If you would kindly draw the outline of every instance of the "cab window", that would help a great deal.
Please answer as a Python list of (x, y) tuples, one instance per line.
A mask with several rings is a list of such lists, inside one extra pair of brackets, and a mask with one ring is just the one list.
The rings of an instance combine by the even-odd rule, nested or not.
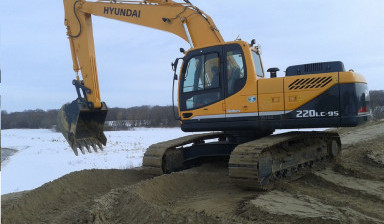
[(184, 104), (187, 110), (198, 108), (211, 104), (221, 99), (220, 82), (220, 59), (218, 53), (207, 53), (209, 54), (198, 55), (191, 58), (188, 62), (184, 77), (182, 92), (188, 94), (184, 96), (186, 96)]
[(241, 49), (237, 49), (239, 50), (231, 50), (227, 51), (226, 56), (226, 62), (227, 68), (226, 66), (227, 83), (228, 95), (231, 95), (238, 91), (244, 86), (245, 82), (245, 70), (244, 66), (243, 55)]
[(220, 79), (219, 76), (220, 71), (219, 70), (220, 66), (219, 59), (219, 55), (216, 53), (212, 53), (210, 54), (196, 56), (190, 59), (188, 63), (185, 75), (183, 87), (183, 92), (187, 92), (198, 91), (215, 88), (218, 88)]
[(252, 51), (252, 56), (254, 64), (254, 66), (256, 71), (256, 75), (259, 77), (264, 77), (264, 73), (261, 63), (260, 55), (254, 51)]

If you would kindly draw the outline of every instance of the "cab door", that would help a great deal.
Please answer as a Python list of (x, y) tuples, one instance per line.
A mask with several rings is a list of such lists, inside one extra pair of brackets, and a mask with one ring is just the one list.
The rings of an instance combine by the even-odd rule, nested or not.
[[(227, 121), (232, 121), (244, 118), (251, 107), (250, 106), (255, 106), (256, 108), (256, 103), (252, 102), (254, 104), (252, 105), (248, 101), (249, 96), (256, 96), (256, 92), (248, 94), (248, 91), (243, 91), (247, 81), (247, 72), (245, 59), (243, 51), (239, 44), (231, 44), (229, 45), (225, 45), (223, 50), (224, 68), (224, 88), (226, 111), (226, 115)], [(243, 94), (246, 92), (247, 94)]]
[(183, 67), (180, 81), (179, 92), (179, 103), (181, 118), (183, 121), (188, 120), (195, 122), (209, 122), (213, 120), (225, 119), (223, 80), (222, 46), (216, 46), (189, 52), (186, 56)]

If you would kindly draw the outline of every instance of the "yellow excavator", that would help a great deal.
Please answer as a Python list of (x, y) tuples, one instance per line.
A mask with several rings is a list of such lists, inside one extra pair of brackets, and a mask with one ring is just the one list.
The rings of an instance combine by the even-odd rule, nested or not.
[(267, 77), (260, 55), (260, 50), (253, 39), (250, 43), (240, 40), (225, 42), (213, 21), (208, 15), (187, 0), (181, 3), (170, 0), (108, 1), (64, 0), (65, 20), (73, 61), (73, 68), (76, 73), (81, 72), (73, 82), (77, 92), (78, 98), (62, 107), (58, 115), (58, 126), (77, 156), (79, 148), (82, 153), (96, 151), (106, 145), (107, 140), (103, 132), (103, 128), (108, 109), (105, 103), (101, 101), (97, 70), (91, 19), (92, 15), (123, 21), (173, 33), (188, 42), (191, 47), (188, 51), (180, 49), (184, 56), (176, 59), (172, 66), (174, 74), (174, 84), (178, 79), (178, 112), (182, 130), (186, 132), (205, 132), (201, 134), (191, 135), (152, 145), (146, 151), (143, 160), (143, 167), (146, 172), (159, 175), (186, 169), (205, 158), (223, 157), (228, 159), (229, 175), (234, 183), (244, 188), (266, 188), (273, 185), (274, 181), (291, 175), (334, 159), (340, 155), (341, 147), (340, 137), (337, 133), (328, 131), (294, 132), (272, 135), (275, 129), (317, 128), (355, 126), (367, 121), (370, 115), (368, 110), (369, 96), (366, 80), (362, 76), (352, 70), (346, 71), (342, 62), (336, 61), (305, 64), (290, 66), (285, 70), (285, 77), (275, 77), (279, 68), (269, 68)]

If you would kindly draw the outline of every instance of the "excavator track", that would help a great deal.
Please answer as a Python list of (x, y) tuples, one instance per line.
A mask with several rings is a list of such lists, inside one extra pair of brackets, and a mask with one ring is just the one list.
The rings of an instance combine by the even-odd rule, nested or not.
[[(189, 148), (188, 145), (207, 145), (205, 141), (217, 138), (223, 140), (225, 137), (224, 133), (220, 132), (213, 132), (215, 133), (198, 134), (186, 136), (171, 140), (151, 145), (147, 150), (144, 155), (143, 160), (143, 168), (146, 173), (156, 175), (160, 175), (165, 173), (169, 173), (177, 171), (184, 169), (185, 156), (185, 152)], [(227, 149), (229, 150), (224, 150), (224, 154), (228, 154), (233, 150)]]
[(323, 164), (327, 161), (337, 158), (340, 154), (341, 150), (341, 143), (338, 133), (332, 132), (290, 132), (277, 135), (273, 135), (265, 137), (239, 145), (234, 149), (230, 157), (229, 164), (229, 175), (232, 181), (237, 185), (243, 188), (266, 190), (272, 188), (275, 181), (300, 173), (300, 176), (309, 171), (316, 165)]
[[(225, 133), (219, 132), (214, 133), (198, 134), (183, 137), (151, 145), (144, 154), (143, 161), (143, 168), (146, 173), (154, 175), (159, 175), (179, 171), (187, 168), (185, 164), (190, 160), (206, 156), (210, 157), (215, 156), (224, 156), (229, 157), (229, 175), (233, 183), (243, 188), (266, 190), (272, 188), (277, 180), (282, 179), (288, 179), (293, 176), (299, 177), (304, 175), (313, 169), (313, 167), (323, 164), (338, 157), (341, 151), (341, 142), (338, 133), (334, 132), (290, 132), (277, 135), (271, 135), (247, 142), (241, 144), (228, 142), (228, 137)], [(214, 140), (209, 142), (206, 140)]]

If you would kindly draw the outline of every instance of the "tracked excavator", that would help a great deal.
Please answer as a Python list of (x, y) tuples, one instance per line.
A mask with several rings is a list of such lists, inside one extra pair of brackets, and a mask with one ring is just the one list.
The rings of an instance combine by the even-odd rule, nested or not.
[[(198, 161), (204, 158), (221, 157), (228, 159), (229, 176), (235, 184), (247, 188), (267, 188), (273, 185), (274, 181), (308, 169), (317, 164), (325, 163), (338, 157), (341, 151), (340, 137), (336, 132), (324, 131), (314, 131), (306, 132), (298, 131), (272, 135), (275, 129), (323, 128), (334, 127), (356, 126), (366, 121), (370, 117), (367, 109), (369, 98), (367, 84), (363, 76), (351, 70), (346, 71), (342, 62), (338, 61), (305, 64), (290, 66), (286, 69), (284, 77), (276, 77), (277, 68), (268, 68), (269, 78), (265, 72), (260, 55), (260, 47), (255, 45), (254, 39), (250, 43), (240, 40), (225, 42), (213, 21), (208, 15), (187, 0), (181, 3), (170, 0), (119, 1), (108, 1), (64, 0), (65, 20), (76, 78), (72, 82), (77, 92), (78, 98), (71, 103), (63, 105), (58, 115), (58, 126), (76, 155), (79, 148), (82, 153), (101, 150), (107, 141), (103, 128), (108, 109), (105, 103), (101, 101), (96, 63), (91, 16), (99, 16), (144, 26), (173, 33), (188, 42), (192, 48), (186, 51), (182, 49), (183, 57), (176, 59), (172, 66), (174, 83), (178, 81), (178, 111), (181, 129), (186, 132), (205, 132), (151, 145), (144, 154), (143, 167), (146, 172), (158, 175), (182, 170), (194, 165)], [(81, 71), (81, 77), (77, 74)]]

